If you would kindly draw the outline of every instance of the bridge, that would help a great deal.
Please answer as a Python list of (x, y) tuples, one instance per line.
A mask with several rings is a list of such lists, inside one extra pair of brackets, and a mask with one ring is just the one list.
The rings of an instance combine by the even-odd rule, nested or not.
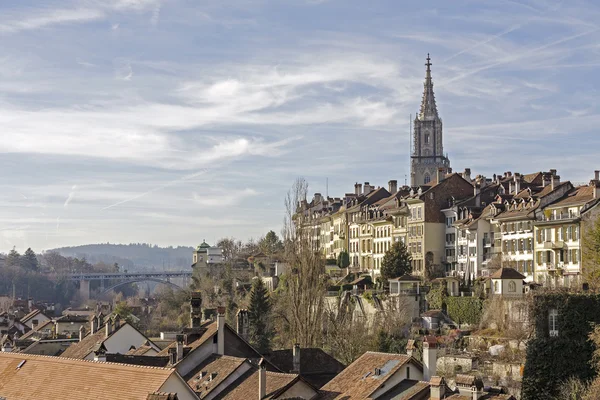
[[(80, 284), (80, 294), (84, 300), (90, 299), (90, 281), (100, 281), (100, 290), (101, 294), (106, 293), (120, 286), (132, 283), (146, 281), (151, 281), (171, 285), (178, 289), (183, 289), (188, 286), (188, 282), (192, 275), (192, 271), (174, 271), (152, 272), (129, 272), (107, 273), (76, 273), (67, 275), (67, 279), (71, 281), (78, 281)], [(171, 279), (176, 279), (181, 277), (184, 283), (181, 285), (171, 282)], [(105, 282), (109, 282), (119, 281), (117, 283), (105, 288)]]

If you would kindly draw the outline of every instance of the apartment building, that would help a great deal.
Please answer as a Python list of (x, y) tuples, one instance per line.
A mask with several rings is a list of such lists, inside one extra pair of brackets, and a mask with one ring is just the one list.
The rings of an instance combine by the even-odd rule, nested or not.
[(580, 283), (582, 271), (582, 220), (587, 215), (597, 212), (597, 206), (600, 200), (599, 177), (600, 172), (596, 171), (595, 178), (587, 185), (574, 188), (561, 198), (545, 207), (542, 212), (537, 214), (537, 218), (534, 222), (535, 280), (539, 283), (549, 286), (571, 286)]
[(447, 208), (455, 198), (465, 198), (473, 193), (473, 186), (459, 174), (455, 173), (447, 174), (443, 170), (439, 170), (435, 184), (431, 186), (423, 186), (411, 192), (405, 199), (409, 213), (407, 220), (407, 246), (413, 258), (413, 274), (425, 276), (425, 268), (441, 268), (445, 261), (446, 224), (447, 224), (446, 216), (442, 210)]
[[(556, 173), (556, 169), (546, 173), (530, 174), (531, 180), (527, 181), (524, 176), (516, 175), (511, 186), (511, 192), (498, 195), (497, 201), (504, 204), (504, 211), (491, 218), (491, 223), (495, 225), (499, 236), (499, 243), (502, 247), (502, 258), (501, 262), (503, 267), (511, 267), (525, 276), (527, 281), (534, 281), (534, 223), (544, 207), (560, 198), (574, 188), (570, 182), (560, 182), (560, 178)], [(526, 184), (526, 188), (522, 188), (521, 184)]]

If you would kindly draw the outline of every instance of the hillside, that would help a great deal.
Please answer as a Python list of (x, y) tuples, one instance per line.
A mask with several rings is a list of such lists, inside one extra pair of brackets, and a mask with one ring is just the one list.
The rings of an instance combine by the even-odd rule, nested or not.
[(116, 244), (105, 243), (101, 244), (93, 244), (53, 249), (47, 251), (55, 251), (64, 256), (69, 257), (85, 258), (88, 262), (93, 264), (99, 262), (111, 264), (117, 263), (126, 269), (153, 269), (157, 270), (170, 269), (183, 269), (190, 268), (193, 248), (180, 246), (176, 247), (167, 247), (165, 248), (143, 243), (122, 245), (124, 244)]

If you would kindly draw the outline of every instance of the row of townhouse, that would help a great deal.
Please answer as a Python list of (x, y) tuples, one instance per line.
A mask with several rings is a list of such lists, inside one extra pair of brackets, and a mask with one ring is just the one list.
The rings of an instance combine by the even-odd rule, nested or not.
[(568, 285), (577, 282), (582, 271), (581, 224), (587, 218), (595, 218), (599, 196), (598, 172), (588, 185), (575, 186), (569, 181), (561, 182), (555, 170), (525, 174), (507, 172), (487, 179), (480, 175), (472, 179), (469, 168), (460, 174), (440, 169), (431, 184), (413, 188), (405, 186), (398, 188), (395, 180), (390, 181), (387, 188), (356, 184), (354, 193), (348, 193), (342, 198), (325, 198), (317, 193), (311, 202), (302, 202), (301, 209), (307, 218), (315, 246), (325, 258), (334, 259), (343, 251), (349, 252), (351, 268), (379, 275), (384, 255), (396, 241), (404, 242), (412, 256), (414, 273), (420, 275), (432, 270), (467, 279), (489, 276), (491, 271), (501, 266), (514, 268), (525, 276), (527, 280), (546, 284), (550, 282)]
[(446, 244), (447, 270), (449, 274), (474, 279), (481, 276), (489, 276), (490, 271), (502, 266), (514, 268), (525, 276), (527, 280), (546, 285), (572, 285), (580, 282), (582, 270), (581, 240), (584, 221), (597, 218), (600, 195), (599, 172), (589, 184), (575, 187), (571, 182), (561, 182), (555, 170), (526, 175), (507, 173), (481, 185), (475, 182), (475, 196), (471, 199), (456, 202), (453, 206), (443, 211), (446, 216)]

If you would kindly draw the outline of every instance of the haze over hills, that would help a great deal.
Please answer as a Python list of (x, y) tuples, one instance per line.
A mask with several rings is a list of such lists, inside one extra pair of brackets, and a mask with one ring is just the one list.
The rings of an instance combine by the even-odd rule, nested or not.
[(89, 262), (93, 264), (99, 262), (110, 264), (118, 263), (124, 269), (131, 269), (129, 270), (142, 269), (169, 270), (190, 268), (193, 248), (188, 246), (168, 247), (161, 247), (145, 243), (119, 244), (101, 243), (103, 244), (92, 244), (52, 249), (47, 251), (55, 251), (64, 256), (84, 258)]

